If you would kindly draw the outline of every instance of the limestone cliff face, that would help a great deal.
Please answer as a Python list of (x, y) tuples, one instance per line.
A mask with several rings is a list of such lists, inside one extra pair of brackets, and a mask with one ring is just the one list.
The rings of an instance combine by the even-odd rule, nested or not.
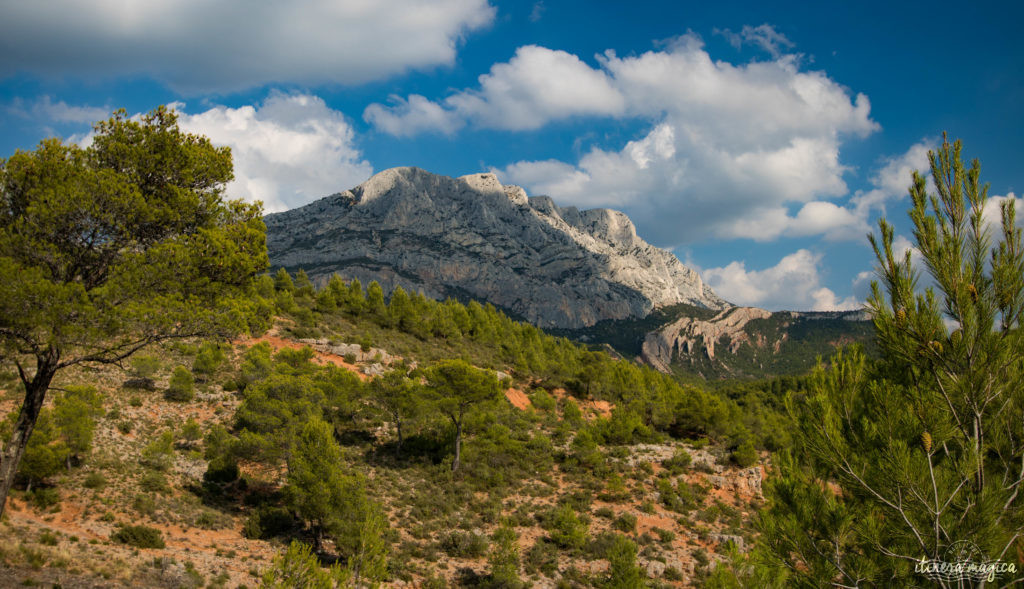
[[(767, 319), (773, 314), (763, 309), (748, 307), (734, 307), (723, 311), (706, 321), (688, 317), (683, 317), (652, 332), (647, 335), (642, 346), (642, 359), (656, 369), (668, 373), (673, 359), (678, 356), (688, 356), (703, 352), (712, 361), (715, 357), (717, 344), (724, 339), (729, 343), (730, 351), (734, 353), (741, 344), (750, 342), (750, 337), (744, 328), (752, 319)], [(753, 342), (762, 347), (765, 342)]]
[(582, 328), (605, 319), (638, 318), (661, 306), (684, 303), (717, 310), (731, 307), (673, 255), (639, 239), (631, 220), (622, 213), (605, 209), (581, 210), (558, 207), (548, 196), (528, 197), (522, 187), (502, 185), (493, 174), (475, 174), (452, 179), (415, 168), (394, 168), (378, 173), (360, 186), (290, 211), (266, 216), (271, 265), (304, 270), (315, 280), (322, 280), (336, 272), (345, 279), (376, 280), (388, 291), (398, 286), (436, 298), (461, 295), (491, 302), (543, 327)]

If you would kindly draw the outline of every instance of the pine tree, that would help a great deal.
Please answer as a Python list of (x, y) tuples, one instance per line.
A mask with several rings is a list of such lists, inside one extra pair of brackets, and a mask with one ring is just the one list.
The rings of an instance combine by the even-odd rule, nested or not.
[(72, 458), (79, 459), (91, 450), (97, 419), (103, 415), (102, 398), (93, 386), (70, 386), (54, 400), (53, 418), (61, 438), (68, 449), (67, 466), (70, 470)]
[(0, 457), (0, 513), (53, 379), (59, 371), (80, 364), (118, 364), (153, 342), (196, 335), (237, 333), (261, 322), (250, 293), (254, 277), (266, 268), (265, 230), (259, 205), (223, 201), (224, 185), (233, 178), (230, 150), (213, 147), (207, 139), (179, 131), (175, 112), (161, 107), (138, 120), (129, 119), (125, 110), (95, 125), (93, 143), (85, 149), (50, 138), (32, 152), (19, 151), (0, 164), (0, 279), (0, 353), (15, 364), (25, 393), (18, 418)]
[[(872, 366), (858, 349), (841, 354), (814, 372), (805, 394), (790, 401), (801, 459), (782, 454), (777, 461), (779, 475), (768, 483), (769, 507), (760, 524), (775, 563), (789, 571), (791, 585), (908, 586), (928, 582), (915, 568), (922, 559), (941, 561), (956, 542), (972, 543), (986, 560), (1016, 560), (1024, 525), (1024, 362), (1020, 325), (1024, 304), (1024, 252), (1012, 202), (1001, 205), (1001, 226), (994, 235), (986, 220), (987, 186), (981, 185), (978, 161), (967, 167), (961, 159), (961, 145), (944, 141), (939, 151), (928, 153), (937, 194), (928, 194), (925, 177), (915, 172), (910, 192), (914, 207), (910, 212), (918, 251), (933, 285), (919, 292), (919, 274), (910, 251), (899, 257), (894, 250), (894, 228), (882, 219), (879, 237), (871, 236), (882, 284), (874, 283), (868, 305), (872, 312), (882, 359)], [(939, 586), (958, 586), (963, 579), (937, 579)]]
[(496, 589), (515, 589), (522, 585), (519, 575), (520, 557), (518, 542), (518, 537), (513, 526), (507, 521), (503, 521), (501, 526), (495, 531), (492, 537), (492, 549), (488, 556), (490, 571), (489, 577), (490, 585)]
[(473, 407), (499, 398), (501, 391), (497, 377), (491, 372), (475, 368), (463, 360), (445, 360), (430, 368), (426, 372), (428, 390), (432, 395), (435, 406), (450, 419), (455, 429), (454, 452), (452, 471), (457, 471), (460, 465), (461, 449), (464, 422), (467, 412)]
[(341, 470), (341, 451), (333, 437), (333, 428), (321, 419), (315, 418), (306, 423), (299, 434), (288, 462), (286, 494), (300, 517), (309, 524), (315, 539), (314, 548), (318, 553), (326, 536), (337, 534), (344, 526), (344, 513), (341, 507), (347, 503), (349, 483)]

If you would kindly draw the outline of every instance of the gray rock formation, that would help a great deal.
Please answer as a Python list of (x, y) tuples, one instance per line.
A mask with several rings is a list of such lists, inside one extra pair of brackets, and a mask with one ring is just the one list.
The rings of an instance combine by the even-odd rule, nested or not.
[(731, 306), (713, 292), (694, 271), (683, 265), (673, 254), (650, 245), (637, 236), (632, 222), (622, 213), (606, 209), (580, 210), (573, 207), (560, 208), (548, 196), (528, 197), (521, 187), (501, 185), (494, 174), (475, 174), (455, 179), (412, 168), (396, 168), (382, 171), (359, 186), (293, 210), (267, 216), (268, 248), (273, 267), (303, 268), (316, 281), (323, 281), (336, 271), (343, 279), (377, 280), (388, 293), (397, 285), (439, 299), (449, 296), (485, 300), (543, 327), (583, 328), (605, 319), (640, 318), (659, 307), (680, 303), (720, 310)]
[(717, 345), (723, 339), (728, 340), (732, 353), (744, 342), (749, 341), (749, 336), (744, 329), (745, 325), (753, 319), (765, 319), (771, 316), (771, 312), (762, 309), (750, 307), (734, 307), (722, 311), (714, 317), (706, 321), (688, 317), (683, 317), (648, 334), (642, 346), (642, 359), (653, 367), (669, 374), (671, 361), (677, 356), (690, 355), (702, 349), (709, 359), (714, 359)]

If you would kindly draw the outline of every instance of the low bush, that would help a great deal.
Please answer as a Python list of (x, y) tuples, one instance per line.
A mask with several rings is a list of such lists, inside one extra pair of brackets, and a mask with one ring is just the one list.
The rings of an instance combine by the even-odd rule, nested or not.
[(445, 553), (453, 557), (468, 558), (478, 558), (483, 556), (487, 553), (488, 543), (487, 537), (470, 532), (451, 532), (441, 540), (440, 547)]
[(139, 548), (156, 548), (161, 549), (165, 547), (165, 543), (161, 532), (154, 528), (142, 525), (123, 525), (109, 537), (113, 541)]
[(622, 513), (619, 517), (614, 520), (612, 524), (614, 528), (624, 532), (632, 532), (636, 530), (637, 520), (638, 519), (636, 515), (629, 513)]
[(252, 539), (268, 539), (282, 534), (291, 530), (296, 527), (297, 522), (290, 512), (283, 507), (263, 506), (254, 511), (247, 520), (243, 527), (243, 536)]

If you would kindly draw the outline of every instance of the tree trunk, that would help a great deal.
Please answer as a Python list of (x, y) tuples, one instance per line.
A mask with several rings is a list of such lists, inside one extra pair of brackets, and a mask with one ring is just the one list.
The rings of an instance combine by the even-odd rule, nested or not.
[(396, 454), (400, 453), (403, 442), (402, 421), (400, 418), (396, 418), (395, 421), (397, 432), (398, 442), (397, 440)]
[(458, 420), (452, 415), (452, 420), (456, 428), (456, 435), (454, 445), (454, 457), (451, 470), (454, 472), (459, 468), (460, 462), (461, 441), (462, 431), (462, 415), (460, 411)]
[(22, 457), (43, 405), (46, 393), (57, 370), (58, 354), (51, 348), (44, 354), (37, 357), (36, 373), (30, 381), (23, 381), (25, 388), (25, 396), (22, 407), (12, 433), (0, 457), (0, 517), (2, 517), (7, 497), (12, 486)]

